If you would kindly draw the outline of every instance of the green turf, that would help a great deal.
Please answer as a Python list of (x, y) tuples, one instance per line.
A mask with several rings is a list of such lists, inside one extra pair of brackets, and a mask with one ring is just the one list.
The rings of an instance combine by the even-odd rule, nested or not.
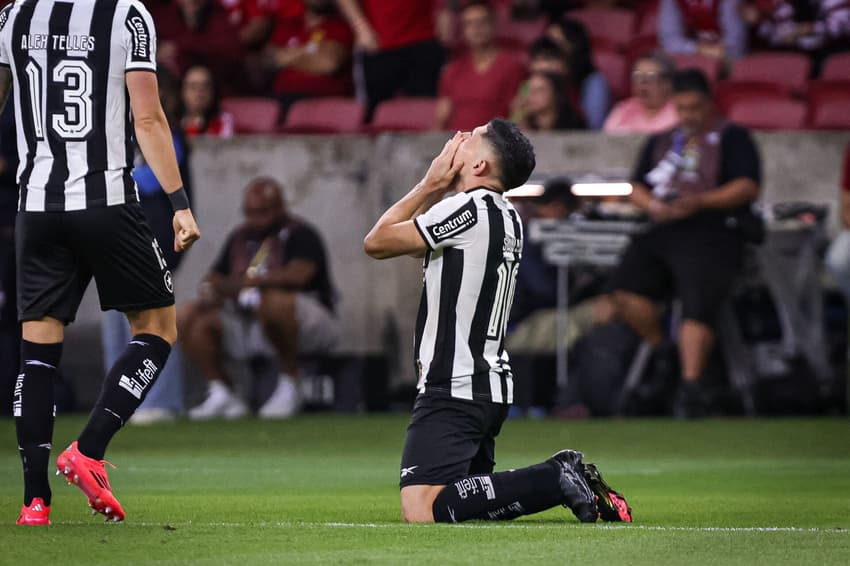
[[(397, 477), (406, 417), (309, 416), (290, 422), (189, 423), (123, 431), (110, 448), (109, 457), (119, 468), (111, 473), (111, 482), (129, 517), (124, 524), (105, 524), (89, 514), (81, 492), (54, 480), (53, 527), (27, 528), (12, 525), (20, 504), (20, 470), (11, 421), (0, 421), (0, 509), (0, 564), (239, 564), (366, 563), (387, 564), (850, 564), (850, 421), (843, 419), (803, 420), (714, 420), (682, 423), (664, 420), (563, 422), (510, 421), (504, 427), (497, 451), (499, 469), (536, 463), (561, 447), (577, 447), (600, 466), (610, 483), (627, 495), (637, 517), (634, 526), (580, 525), (562, 508), (509, 523), (411, 526), (399, 523)], [(81, 429), (80, 417), (63, 417), (57, 423), (55, 446), (64, 446)]]

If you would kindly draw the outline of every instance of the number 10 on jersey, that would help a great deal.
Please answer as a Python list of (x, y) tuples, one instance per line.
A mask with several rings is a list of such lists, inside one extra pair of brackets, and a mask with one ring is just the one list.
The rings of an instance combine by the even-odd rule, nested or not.
[[(62, 112), (55, 112), (48, 116), (49, 125), (60, 139), (73, 141), (83, 140), (92, 130), (93, 107), (91, 98), (93, 73), (87, 62), (79, 59), (66, 59), (58, 62), (52, 71), (48, 89), (53, 92), (54, 83), (62, 94)], [(32, 107), (33, 125), (35, 136), (40, 141), (44, 140), (46, 94), (42, 69), (36, 61), (31, 59), (25, 69), (29, 84), (29, 101)]]
[(501, 263), (496, 270), (498, 278), (494, 302), (489, 321), (487, 334), (488, 339), (495, 340), (500, 340), (504, 335), (506, 329), (510, 307), (513, 301), (519, 264), (518, 262), (505, 260)]

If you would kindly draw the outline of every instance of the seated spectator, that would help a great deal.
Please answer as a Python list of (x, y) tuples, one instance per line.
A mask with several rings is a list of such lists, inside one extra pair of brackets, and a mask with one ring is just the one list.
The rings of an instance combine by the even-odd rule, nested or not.
[(850, 37), (850, 2), (839, 0), (813, 0), (806, 2), (796, 2), (785, 0), (751, 0), (742, 6), (743, 17), (753, 30), (757, 41), (768, 48), (777, 49), (790, 49), (808, 52), (816, 52), (824, 49), (847, 48)]
[(611, 105), (611, 92), (606, 79), (602, 73), (597, 70), (593, 62), (591, 45), (589, 36), (583, 24), (575, 20), (561, 19), (549, 25), (546, 30), (546, 34), (565, 54), (567, 64), (566, 69), (567, 84), (573, 91), (580, 102), (580, 106), (589, 129), (601, 130)]
[(696, 53), (721, 60), (733, 61), (747, 53), (748, 39), (747, 27), (739, 10), (741, 0), (660, 0), (658, 16), (658, 41), (667, 53)]
[(234, 130), (234, 119), (231, 114), (221, 111), (219, 106), (220, 102), (218, 91), (214, 78), (208, 68), (201, 66), (194, 66), (187, 70), (183, 78), (180, 93), (180, 98), (178, 122), (184, 134), (188, 138), (203, 135), (224, 138), (232, 137)]
[(662, 51), (643, 55), (635, 61), (631, 78), (632, 96), (616, 104), (606, 120), (603, 128), (605, 132), (616, 134), (636, 133), (649, 134), (669, 130), (677, 124), (678, 117), (671, 99), (671, 78), (676, 66)]
[(435, 16), (437, 0), (336, 0), (355, 35), (355, 45), (362, 54), (361, 63), (370, 119), (374, 109), (380, 102), (398, 96), (421, 97), (434, 97), (437, 93), (437, 86), (445, 57), (443, 48), (435, 38)]
[(207, 67), (222, 87), (222, 95), (240, 94), (246, 90), (243, 65), (244, 51), (239, 39), (238, 29), (231, 24), (227, 12), (216, 0), (177, 0), (173, 3), (157, 10), (156, 26), (158, 31), (157, 63), (165, 66), (177, 76), (181, 76), (191, 67), (198, 65)]
[(305, 12), (298, 27), (286, 26), (277, 29), (272, 37), (273, 66), (277, 69), (273, 89), (286, 108), (293, 102), (302, 98), (324, 96), (349, 96), (353, 94), (352, 61), (353, 34), (344, 20), (337, 14), (334, 0), (304, 0)]
[(838, 285), (848, 305), (850, 305), (850, 144), (845, 150), (839, 204), (839, 215), (841, 231), (832, 242), (827, 252), (825, 264), (828, 270)]
[(532, 131), (548, 131), (584, 128), (584, 119), (574, 108), (566, 92), (565, 80), (562, 75), (551, 73), (538, 72), (531, 75), (527, 82), (527, 93), (523, 99), (519, 110), (521, 117), (518, 123), (521, 128)]
[(713, 325), (735, 277), (741, 269), (745, 236), (743, 228), (750, 212), (750, 205), (759, 196), (761, 177), (759, 152), (746, 128), (728, 122), (715, 111), (708, 79), (700, 70), (690, 69), (673, 74), (673, 99), (680, 121), (679, 127), (650, 138), (641, 151), (633, 176), (633, 203), (648, 214), (652, 222), (649, 228), (633, 237), (612, 277), (611, 285), (618, 314), (644, 341), (655, 348), (650, 368), (661, 368), (673, 346), (665, 342), (658, 303), (676, 296), (681, 304), (681, 321), (677, 336), (681, 379), (674, 405), (674, 414), (682, 418), (703, 416), (710, 411), (710, 401), (700, 381), (715, 340)]
[(543, 36), (530, 45), (528, 55), (528, 67), (529, 73), (544, 72), (554, 73), (566, 77), (569, 69), (569, 65), (566, 54), (556, 42), (547, 36)]
[(276, 389), (259, 410), (260, 418), (286, 418), (298, 413), (300, 406), (297, 359), (300, 354), (322, 352), (332, 349), (337, 340), (338, 328), (333, 311), (331, 283), (325, 248), (317, 231), (304, 221), (288, 213), (284, 203), (282, 189), (273, 179), (257, 178), (246, 187), (243, 202), (244, 223), (231, 232), (211, 271), (201, 285), (199, 298), (182, 309), (177, 319), (183, 350), (209, 381), (209, 394), (202, 404), (189, 411), (190, 419), (237, 418), (248, 413), (247, 403), (234, 391), (234, 385), (224, 366), (225, 359), (248, 359), (271, 354), (279, 361), (280, 373)]
[(469, 130), (496, 117), (508, 117), (512, 99), (525, 75), (525, 67), (517, 55), (500, 47), (496, 42), (495, 14), (491, 5), (483, 0), (473, 0), (464, 7), (461, 13), (464, 43), (469, 51), (447, 66), (440, 81), (439, 96), (435, 117), (435, 128), (443, 130)]

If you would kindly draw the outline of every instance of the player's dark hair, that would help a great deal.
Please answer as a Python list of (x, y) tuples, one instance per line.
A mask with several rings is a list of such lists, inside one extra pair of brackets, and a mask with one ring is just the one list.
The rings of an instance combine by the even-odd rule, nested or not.
[(712, 97), (712, 90), (708, 79), (704, 72), (694, 67), (674, 72), (672, 79), (672, 92), (677, 94), (694, 92), (702, 94), (708, 97)]
[(528, 180), (536, 164), (533, 145), (514, 123), (504, 119), (498, 118), (490, 121), (484, 136), (488, 141), (493, 149), (498, 163), (499, 179), (503, 189), (508, 190), (520, 186)]

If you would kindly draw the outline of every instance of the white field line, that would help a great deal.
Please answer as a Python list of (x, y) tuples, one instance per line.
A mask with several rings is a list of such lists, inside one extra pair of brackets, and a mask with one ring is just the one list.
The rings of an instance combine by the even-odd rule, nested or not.
[[(598, 524), (593, 526), (566, 524), (480, 523), (454, 525), (450, 528), (465, 529), (507, 529), (530, 530), (577, 528), (608, 530), (637, 530), (667, 532), (741, 533), (808, 533), (850, 535), (850, 529), (814, 527), (810, 528), (770, 526), (764, 527), (723, 527), (701, 526), (674, 526), (652, 525)], [(214, 527), (237, 528), (263, 527), (290, 528), (337, 528), (370, 529), (415, 528), (415, 526), (398, 523), (311, 522), (286, 521), (272, 522), (207, 522), (195, 521), (173, 522), (138, 522), (130, 520), (126, 524), (133, 526), (166, 528), (171, 527)], [(99, 522), (96, 517), (90, 521), (63, 521), (56, 524), (79, 525), (88, 525)]]

